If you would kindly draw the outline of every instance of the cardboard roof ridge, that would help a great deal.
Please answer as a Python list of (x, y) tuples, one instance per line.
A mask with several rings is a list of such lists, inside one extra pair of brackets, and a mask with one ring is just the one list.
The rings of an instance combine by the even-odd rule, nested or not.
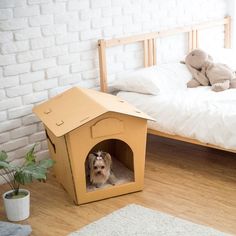
[[(94, 95), (96, 95), (96, 102), (106, 109), (107, 111), (120, 113), (132, 116), (149, 120), (154, 120), (154, 119), (137, 108), (126, 101), (120, 97), (112, 95), (113, 94), (104, 93), (99, 91), (88, 89), (83, 89), (87, 94), (90, 97)], [(117, 106), (115, 107), (114, 108), (114, 103)], [(108, 97), (109, 99), (109, 100), (107, 99)]]
[(52, 132), (58, 137), (62, 136), (69, 132), (98, 117), (108, 112), (114, 112), (128, 115), (133, 116), (138, 118), (154, 120), (147, 115), (125, 101), (119, 97), (93, 90), (77, 87), (73, 87), (66, 91), (33, 108), (33, 111)]
[[(102, 92), (95, 90), (85, 88), (75, 87), (76, 88), (86, 93), (87, 96), (91, 99), (97, 104), (107, 110), (107, 112), (114, 112), (128, 115), (136, 117), (154, 121), (156, 119), (154, 119), (137, 108), (120, 97), (107, 93)], [(119, 105), (119, 107), (114, 108), (113, 103), (113, 102), (117, 104), (115, 105)], [(127, 110), (124, 109), (130, 109), (129, 113)], [(93, 95), (96, 95), (96, 99), (95, 99)], [(101, 99), (101, 98), (105, 98), (106, 99)], [(109, 99), (109, 100), (107, 99), (108, 97)]]

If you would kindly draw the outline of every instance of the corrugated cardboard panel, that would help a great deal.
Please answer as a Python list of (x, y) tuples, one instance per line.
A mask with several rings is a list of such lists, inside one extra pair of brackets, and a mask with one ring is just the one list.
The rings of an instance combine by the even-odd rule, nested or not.
[[(77, 204), (81, 204), (106, 198), (137, 191), (142, 190), (143, 186), (146, 142), (147, 124), (147, 119), (139, 119), (123, 114), (111, 112), (108, 112), (103, 115), (94, 119), (94, 120), (67, 134), (67, 144), (73, 176), (77, 197)], [(86, 170), (85, 163), (90, 152), (101, 150), (109, 152), (112, 156), (112, 157), (117, 159), (125, 166), (133, 172), (134, 181), (119, 184), (106, 188), (102, 188), (94, 189), (94, 191), (88, 191), (86, 184)], [(124, 128), (123, 132), (93, 138), (90, 131), (92, 126), (98, 124), (100, 122), (112, 118), (117, 119), (124, 122)], [(106, 129), (106, 123), (102, 123), (103, 129)]]
[(111, 111), (145, 119), (153, 120), (152, 118), (134, 107), (118, 97), (108, 94), (89, 89), (83, 89), (75, 87), (35, 107), (33, 110), (36, 114), (49, 129), (53, 132), (55, 136), (59, 137), (77, 128), (99, 116), (107, 112)]
[(92, 135), (93, 138), (101, 137), (116, 134), (118, 134), (124, 131), (124, 125), (123, 121), (120, 120), (115, 118), (106, 118), (99, 121), (94, 125), (91, 127)]
[(120, 97), (105, 93), (103, 93), (93, 90), (87, 89), (83, 89), (84, 93), (86, 93), (91, 99), (95, 99), (96, 101), (97, 102), (103, 106), (104, 106), (107, 111), (117, 112), (118, 113), (125, 114), (141, 118), (149, 120), (154, 120), (154, 119), (138, 109), (121, 98)]
[(66, 136), (61, 137), (57, 137), (49, 130), (45, 126), (47, 138), (49, 151), (50, 151), (50, 156), (55, 162), (54, 167), (53, 165), (54, 172), (59, 183), (61, 183), (66, 190), (70, 195), (76, 203), (77, 199), (75, 191), (75, 187), (73, 179), (73, 174), (71, 170), (70, 159), (68, 153), (68, 151), (66, 145)]
[(36, 114), (49, 129), (53, 132), (55, 136), (59, 137), (82, 125), (108, 111), (93, 99), (92, 99), (80, 90), (76, 88), (72, 88), (61, 94), (35, 107), (33, 110)]

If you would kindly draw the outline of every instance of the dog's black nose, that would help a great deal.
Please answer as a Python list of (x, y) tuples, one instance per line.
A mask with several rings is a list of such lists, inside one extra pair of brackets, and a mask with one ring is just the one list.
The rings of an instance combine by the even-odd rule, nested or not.
[(101, 171), (98, 171), (97, 174), (101, 174)]

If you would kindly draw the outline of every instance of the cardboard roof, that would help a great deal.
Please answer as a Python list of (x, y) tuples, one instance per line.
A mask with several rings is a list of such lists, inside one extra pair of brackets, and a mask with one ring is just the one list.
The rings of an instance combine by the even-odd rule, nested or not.
[(60, 94), (45, 102), (33, 108), (33, 111), (52, 132), (58, 137), (62, 136), (99, 116), (108, 112), (115, 112), (124, 114), (144, 119), (154, 120), (152, 118), (128, 103), (119, 97), (89, 89), (83, 89), (78, 87), (74, 87), (61, 94)]

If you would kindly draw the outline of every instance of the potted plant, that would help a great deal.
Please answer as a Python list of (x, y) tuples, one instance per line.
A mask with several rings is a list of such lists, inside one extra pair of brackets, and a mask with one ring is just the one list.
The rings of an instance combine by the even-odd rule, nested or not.
[(25, 189), (21, 189), (20, 186), (30, 183), (35, 179), (41, 181), (45, 181), (47, 172), (48, 172), (48, 168), (52, 167), (54, 161), (50, 159), (42, 160), (36, 163), (36, 157), (34, 154), (35, 144), (26, 154), (24, 163), (20, 166), (16, 166), (11, 163), (7, 160), (8, 157), (5, 151), (0, 151), (0, 174), (5, 180), (7, 182), (11, 189), (10, 191), (4, 193), (3, 196), (4, 205), (6, 213), (8, 220), (13, 221), (20, 221), (25, 219), (29, 217), (30, 211), (30, 192)]

